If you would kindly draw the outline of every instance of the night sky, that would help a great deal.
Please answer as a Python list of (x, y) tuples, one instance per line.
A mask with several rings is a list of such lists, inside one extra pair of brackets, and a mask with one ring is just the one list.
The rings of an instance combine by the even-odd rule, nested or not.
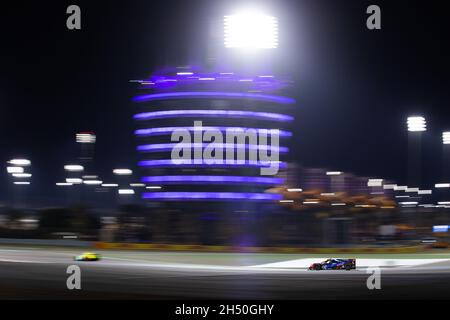
[[(0, 163), (5, 164), (8, 159), (23, 156), (32, 160), (33, 188), (35, 196), (50, 202), (55, 183), (64, 179), (63, 165), (75, 158), (75, 132), (87, 130), (97, 132), (96, 165), (98, 172), (105, 181), (112, 178), (111, 169), (118, 166), (132, 167), (136, 163), (135, 142), (133, 135), (133, 105), (130, 100), (137, 88), (127, 81), (146, 77), (161, 66), (189, 64), (194, 55), (201, 59), (206, 49), (205, 26), (213, 13), (219, 18), (251, 1), (236, 1), (95, 1), (29, 1), (3, 4), (0, 13), (1, 46), (0, 58)], [(429, 129), (424, 138), (424, 173), (428, 186), (440, 179), (442, 164), (441, 130), (450, 129), (450, 62), (448, 14), (440, 1), (255, 1), (254, 3), (278, 16), (280, 25), (279, 72), (295, 80), (292, 94), (297, 100), (295, 134), (293, 144), (293, 156), (307, 167), (323, 167), (372, 177), (389, 178), (405, 184), (407, 148), (406, 116), (417, 113), (426, 117)], [(71, 4), (80, 5), (82, 12), (82, 31), (71, 31), (66, 28), (66, 8)], [(366, 28), (366, 7), (371, 4), (379, 4), (382, 12), (382, 30), (371, 31)], [(0, 201), (5, 199), (6, 169), (0, 170)]]

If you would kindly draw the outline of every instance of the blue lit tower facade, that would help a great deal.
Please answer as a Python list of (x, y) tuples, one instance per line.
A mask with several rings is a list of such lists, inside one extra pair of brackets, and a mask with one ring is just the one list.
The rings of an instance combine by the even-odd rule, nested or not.
[[(269, 138), (267, 146), (270, 149), (270, 133), (276, 131), (279, 136), (279, 170), (283, 170), (288, 152), (288, 143), (291, 132), (289, 127), (293, 120), (291, 114), (294, 100), (283, 95), (283, 90), (288, 86), (288, 82), (280, 80), (269, 74), (242, 76), (230, 72), (212, 73), (201, 73), (187, 68), (152, 76), (148, 79), (139, 81), (139, 94), (134, 97), (137, 149), (140, 155), (139, 165), (141, 173), (141, 179), (147, 186), (141, 197), (162, 214), (176, 215), (165, 225), (180, 223), (177, 217), (188, 216), (191, 223), (204, 225), (202, 233), (206, 229), (210, 233), (216, 234), (217, 225), (232, 217), (253, 216), (276, 204), (283, 196), (266, 191), (272, 187), (283, 184), (284, 180), (276, 175), (261, 175), (261, 167), (268, 165), (264, 161), (251, 161), (248, 154), (251, 148), (261, 148), (261, 145), (253, 145), (246, 141), (246, 162), (237, 163), (208, 164), (204, 161), (192, 161), (180, 163), (171, 158), (171, 151), (178, 141), (171, 141), (171, 134), (178, 129), (186, 129), (194, 135), (194, 121), (201, 121), (203, 130), (213, 129), (222, 132), (225, 140), (226, 130), (255, 129), (258, 134), (266, 134)], [(212, 234), (207, 241), (195, 241), (193, 242), (214, 243)], [(226, 148), (232, 147), (224, 140), (224, 155)]]

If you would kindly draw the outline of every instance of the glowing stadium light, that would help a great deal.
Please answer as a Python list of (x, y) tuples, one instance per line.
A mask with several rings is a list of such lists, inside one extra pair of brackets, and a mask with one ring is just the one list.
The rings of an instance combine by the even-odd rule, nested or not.
[(158, 190), (163, 188), (160, 186), (147, 186), (146, 189), (153, 190)]
[(406, 188), (405, 192), (411, 193), (412, 192), (417, 192), (415, 193), (419, 192), (419, 188)]
[(331, 206), (346, 206), (346, 203), (331, 203)]
[(84, 175), (83, 174), (82, 179), (88, 179), (93, 180), (91, 179), (96, 179), (99, 177), (96, 175)]
[(206, 183), (210, 184), (225, 183), (234, 183), (243, 184), (247, 183), (258, 184), (281, 184), (285, 180), (281, 178), (261, 177), (235, 176), (216, 176), (196, 175), (194, 176), (184, 175), (182, 176), (153, 176), (143, 177), (142, 180), (143, 182), (154, 183), (169, 183), (173, 184), (178, 183)]
[(80, 165), (65, 165), (64, 168), (64, 170), (71, 172), (79, 172), (84, 170), (84, 167)]
[(437, 203), (439, 204), (437, 205), (450, 205), (450, 201), (441, 201)]
[(129, 169), (114, 169), (113, 172), (116, 175), (132, 175), (133, 171)]
[(83, 183), (87, 185), (101, 185), (103, 182), (99, 180), (84, 180)]
[(415, 201), (408, 201), (406, 202), (400, 202), (401, 205), (416, 205), (419, 203)]
[(146, 185), (142, 183), (130, 183), (130, 187), (145, 187)]
[(300, 188), (288, 188), (287, 191), (290, 192), (301, 192), (304, 190)]
[(80, 184), (84, 181), (82, 179), (78, 178), (66, 178), (66, 182), (68, 183), (75, 184)]
[(144, 193), (143, 196), (144, 199), (151, 199), (174, 200), (259, 200), (264, 201), (281, 200), (282, 196), (278, 194), (260, 193), (249, 193), (227, 192), (153, 192), (149, 193)]
[(411, 116), (413, 117), (408, 117), (407, 121), (408, 131), (413, 132), (419, 132), (426, 131), (426, 121), (424, 117), (420, 116)]
[(55, 184), (57, 185), (55, 186), (71, 186), (74, 184), (67, 182), (59, 182)]
[(396, 190), (394, 189), (398, 186), (395, 184), (385, 184), (384, 186), (383, 184), (383, 189), (389, 190), (387, 189)]
[(11, 174), (19, 173), (23, 173), (24, 172), (24, 168), (22, 167), (13, 167), (9, 166), (8, 168), (7, 166), (7, 172)]
[(326, 175), (334, 176), (336, 175), (340, 175), (343, 173), (339, 171), (329, 171), (325, 173), (327, 174)]
[(18, 178), (29, 178), (33, 175), (29, 173), (13, 173), (12, 176)]
[(420, 190), (417, 192), (419, 195), (423, 195), (432, 194), (432, 190)]
[(238, 48), (261, 49), (270, 49), (278, 47), (278, 23), (277, 18), (256, 12), (252, 12), (248, 11), (233, 15), (224, 16), (224, 44), (226, 48)]
[(13, 183), (16, 185), (30, 185), (30, 182), (21, 181), (17, 181)]
[(443, 132), (442, 135), (443, 144), (450, 144), (450, 133), (448, 130), (447, 132)]
[(13, 159), (9, 161), (8, 160), (8, 164), (18, 166), (29, 166), (31, 163), (31, 161), (27, 159)]
[(367, 185), (369, 187), (381, 187), (383, 183), (383, 179), (369, 179)]
[(394, 189), (396, 191), (406, 191), (408, 187), (406, 186), (395, 186)]
[(118, 192), (118, 194), (123, 195), (131, 195), (135, 194), (134, 190), (132, 189), (119, 189)]
[(295, 200), (291, 200), (285, 199), (287, 200), (279, 200), (280, 203), (293, 203), (294, 201)]
[(227, 92), (205, 91), (189, 92), (184, 91), (180, 92), (175, 92), (159, 93), (142, 95), (134, 97), (133, 100), (136, 102), (143, 102), (157, 100), (177, 99), (186, 98), (190, 99), (193, 98), (205, 98), (209, 99), (212, 98), (243, 99), (251, 99), (284, 104), (291, 104), (295, 102), (295, 100), (291, 98), (281, 96), (261, 94), (257, 93), (235, 92)]
[(76, 142), (79, 143), (95, 143), (96, 139), (96, 135), (94, 133), (90, 132), (84, 132), (80, 133), (77, 133), (76, 136)]
[(450, 183), (437, 183), (436, 185), (435, 183), (435, 188), (450, 188)]
[(102, 187), (118, 187), (118, 184), (110, 183), (106, 183), (102, 184)]

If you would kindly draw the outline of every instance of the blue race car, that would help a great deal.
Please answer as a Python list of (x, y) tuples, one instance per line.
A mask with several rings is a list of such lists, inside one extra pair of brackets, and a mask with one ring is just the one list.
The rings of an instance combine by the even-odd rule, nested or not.
[(331, 258), (319, 263), (314, 263), (310, 265), (309, 270), (339, 270), (343, 269), (348, 271), (352, 269), (356, 269), (356, 259), (339, 259)]

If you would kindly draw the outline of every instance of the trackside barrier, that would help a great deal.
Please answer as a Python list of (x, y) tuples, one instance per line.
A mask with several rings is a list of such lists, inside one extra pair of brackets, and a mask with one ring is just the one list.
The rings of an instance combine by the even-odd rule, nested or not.
[(421, 252), (425, 250), (425, 247), (421, 246), (397, 247), (386, 247), (382, 248), (368, 247), (338, 248), (309, 248), (287, 247), (244, 247), (222, 246), (192, 245), (166, 244), (150, 244), (128, 243), (95, 242), (93, 248), (100, 249), (145, 250), (162, 251), (184, 251), (207, 252), (215, 252), (268, 253), (316, 253), (320, 254), (325, 253), (410, 253)]

